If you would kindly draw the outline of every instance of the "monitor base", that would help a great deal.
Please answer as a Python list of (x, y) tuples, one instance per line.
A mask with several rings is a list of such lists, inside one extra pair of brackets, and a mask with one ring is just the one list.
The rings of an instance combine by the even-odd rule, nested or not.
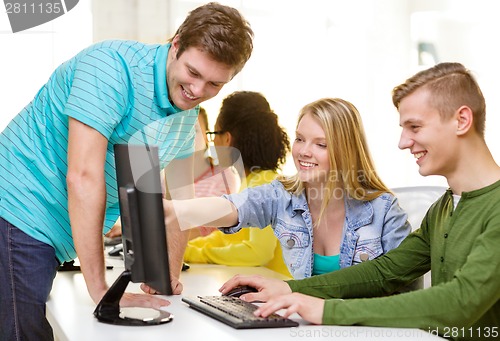
[(119, 303), (127, 287), (129, 282), (131, 282), (131, 271), (125, 270), (117, 279), (102, 298), (94, 311), (94, 316), (101, 322), (110, 324), (136, 326), (156, 325), (169, 322), (173, 319), (173, 315), (167, 312), (160, 310), (152, 309), (158, 316), (139, 318), (126, 317), (121, 315)]

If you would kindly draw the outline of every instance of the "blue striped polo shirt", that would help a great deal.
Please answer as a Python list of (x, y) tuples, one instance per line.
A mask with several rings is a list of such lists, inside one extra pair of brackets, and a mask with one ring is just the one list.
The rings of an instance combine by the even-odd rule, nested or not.
[(107, 192), (106, 213), (103, 232), (108, 232), (119, 215), (113, 147), (115, 143), (150, 144), (158, 145), (162, 167), (175, 158), (185, 157), (192, 154), (198, 108), (183, 111), (169, 103), (166, 79), (166, 61), (170, 45), (147, 45), (132, 41), (105, 41), (90, 46), (58, 67), (32, 101), (14, 118), (0, 135), (0, 216), (36, 239), (53, 246), (60, 262), (74, 259), (76, 255), (69, 221), (66, 179), (67, 167), (68, 122), (71, 117), (95, 129), (109, 140), (106, 157), (105, 172)]

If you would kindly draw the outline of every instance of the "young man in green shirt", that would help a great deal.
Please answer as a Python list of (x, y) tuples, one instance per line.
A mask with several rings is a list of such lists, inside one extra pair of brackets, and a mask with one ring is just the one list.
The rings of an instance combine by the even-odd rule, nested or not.
[[(416, 157), (420, 175), (441, 175), (447, 178), (449, 189), (429, 209), (420, 228), (405, 239), (400, 246), (377, 259), (331, 273), (302, 280), (282, 281), (253, 276), (249, 277), (235, 276), (220, 289), (224, 294), (234, 286), (247, 284), (260, 290), (241, 297), (248, 301), (268, 301), (256, 311), (256, 315), (266, 316), (280, 309), (285, 309), (285, 316), (296, 312), (306, 320), (316, 324), (355, 325), (418, 328), (453, 339), (498, 339), (500, 332), (500, 168), (495, 162), (484, 140), (485, 102), (482, 93), (473, 76), (463, 65), (456, 63), (443, 63), (418, 73), (393, 90), (393, 101), (400, 114), (401, 136), (399, 147), (410, 151)], [(399, 288), (424, 274), (432, 269), (432, 288), (389, 296)]]

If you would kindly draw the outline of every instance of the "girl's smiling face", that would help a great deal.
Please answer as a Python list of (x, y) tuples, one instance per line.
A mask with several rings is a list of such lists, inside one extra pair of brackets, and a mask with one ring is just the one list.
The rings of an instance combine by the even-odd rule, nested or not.
[(306, 183), (310, 183), (325, 182), (330, 170), (330, 165), (326, 140), (325, 133), (323, 129), (317, 120), (313, 118), (311, 114), (305, 114), (299, 122), (296, 131), (296, 137), (292, 147), (292, 154), (294, 161), (300, 180)]

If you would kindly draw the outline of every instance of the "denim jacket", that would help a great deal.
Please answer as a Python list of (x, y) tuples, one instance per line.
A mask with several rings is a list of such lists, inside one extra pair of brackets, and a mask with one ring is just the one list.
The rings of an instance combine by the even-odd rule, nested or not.
[[(220, 229), (225, 233), (235, 233), (244, 227), (258, 227), (262, 228), (271, 225), (281, 245), (285, 262), (290, 272), (295, 279), (311, 277), (313, 269), (313, 228), (311, 216), (304, 192), (297, 196), (287, 191), (279, 181), (275, 180), (270, 184), (249, 188), (239, 193), (224, 196), (238, 208), (239, 223), (235, 226)], [(346, 196), (345, 203), (345, 209), (346, 215), (340, 252), (340, 267), (344, 268), (366, 260), (375, 258), (398, 246), (403, 239), (411, 232), (411, 227), (407, 219), (407, 215), (399, 206), (395, 197), (388, 192), (370, 201), (360, 201)]]

